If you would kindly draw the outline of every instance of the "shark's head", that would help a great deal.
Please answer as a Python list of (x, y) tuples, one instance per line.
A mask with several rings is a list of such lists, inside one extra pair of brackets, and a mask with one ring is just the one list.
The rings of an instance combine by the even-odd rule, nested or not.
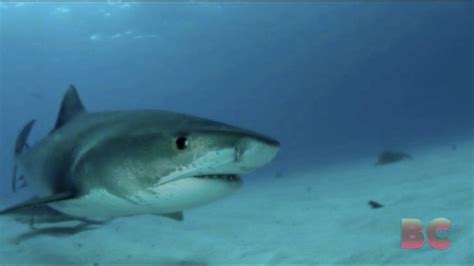
[(103, 185), (114, 194), (162, 213), (176, 211), (201, 205), (213, 201), (231, 193), (242, 185), (241, 176), (257, 169), (272, 161), (279, 151), (279, 142), (275, 140), (257, 133), (225, 124), (188, 115), (158, 111), (135, 116), (135, 120), (127, 125), (127, 133), (103, 142), (91, 151), (84, 162), (89, 162), (88, 166), (80, 169), (92, 169), (92, 162), (100, 162), (99, 169), (94, 173), (103, 173)]
[(173, 205), (180, 209), (197, 206), (210, 202), (227, 195), (239, 188), (242, 184), (241, 176), (251, 172), (272, 161), (279, 151), (279, 142), (275, 140), (257, 133), (228, 125), (195, 117), (187, 117), (187, 126), (181, 126), (164, 134), (159, 134), (156, 145), (156, 150), (162, 152), (165, 148), (167, 156), (162, 156), (157, 153), (156, 162), (160, 167), (160, 177), (150, 189), (143, 191), (147, 193), (154, 193), (158, 196), (157, 201), (153, 200), (149, 203), (155, 205), (166, 205), (161, 196), (174, 197)]
[[(171, 135), (162, 137), (162, 141), (165, 142), (168, 150), (167, 157), (159, 157), (167, 166), (162, 168), (167, 170), (161, 177), (158, 183), (159, 186), (178, 180), (189, 177), (202, 178), (213, 178), (217, 180), (226, 180), (232, 183), (240, 181), (240, 175), (246, 174), (270, 162), (276, 155), (279, 149), (279, 142), (268, 137), (253, 132), (225, 125), (221, 125), (212, 129), (208, 127), (201, 130), (192, 130), (185, 132), (177, 132)], [(162, 150), (164, 143), (160, 143), (157, 148)]]

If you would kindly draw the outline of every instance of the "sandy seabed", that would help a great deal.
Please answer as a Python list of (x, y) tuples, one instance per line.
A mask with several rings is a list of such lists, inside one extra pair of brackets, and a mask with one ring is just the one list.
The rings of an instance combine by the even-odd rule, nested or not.
[[(303, 170), (277, 178), (270, 177), (247, 183), (239, 192), (225, 199), (203, 207), (186, 211), (183, 223), (151, 215), (118, 219), (98, 228), (67, 236), (41, 236), (21, 239), (17, 237), (30, 231), (28, 224), (22, 224), (9, 217), (0, 217), (0, 264), (28, 264), (32, 263), (49, 264), (155, 264), (184, 265), (251, 264), (273, 265), (278, 264), (349, 264), (354, 265), (375, 264), (416, 264), (420, 265), (447, 264), (474, 264), (473, 228), (474, 222), (474, 164), (474, 141), (458, 144), (456, 149), (448, 145), (410, 151), (415, 159), (374, 168), (374, 158), (362, 158), (355, 162), (344, 163), (317, 170)], [(433, 249), (426, 243), (422, 249), (406, 250), (400, 248), (401, 240), (400, 223), (402, 218), (418, 218), (426, 224), (438, 216), (452, 220), (452, 227), (447, 233), (453, 247), (445, 250)], [(384, 208), (370, 209), (367, 203), (371, 199), (383, 204)]]

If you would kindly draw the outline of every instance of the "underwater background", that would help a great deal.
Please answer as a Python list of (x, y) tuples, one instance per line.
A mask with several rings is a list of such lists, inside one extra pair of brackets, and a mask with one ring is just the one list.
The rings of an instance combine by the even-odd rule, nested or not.
[[(144, 216), (118, 219), (103, 227), (69, 236), (39, 236), (20, 241), (15, 237), (31, 229), (7, 216), (0, 217), (0, 263), (155, 263), (212, 265), (226, 263), (265, 264), (303, 264), (334, 263), (365, 264), (416, 263), (422, 264), (473, 263), (474, 123), (474, 42), (474, 4), (470, 2), (348, 2), (326, 3), (316, 2), (215, 2), (137, 3), (115, 2), (81, 3), (0, 3), (0, 177), (1, 206), (18, 201), (28, 192), (12, 194), (10, 185), (15, 137), (23, 125), (32, 118), (38, 119), (31, 137), (33, 143), (49, 133), (55, 122), (62, 96), (69, 84), (75, 84), (88, 111), (140, 109), (161, 109), (191, 114), (251, 129), (273, 137), (281, 142), (280, 154), (271, 164), (244, 178), (244, 187), (229, 198), (185, 212), (185, 220), (180, 223), (155, 217)], [(420, 251), (400, 249), (400, 219), (417, 218), (426, 223), (437, 217), (446, 217), (454, 223), (448, 234), (453, 246), (446, 250), (434, 250), (426, 243)], [(386, 149), (408, 152), (414, 159), (374, 168), (378, 154)], [(381, 202), (385, 207), (372, 210), (367, 203), (370, 199)]]

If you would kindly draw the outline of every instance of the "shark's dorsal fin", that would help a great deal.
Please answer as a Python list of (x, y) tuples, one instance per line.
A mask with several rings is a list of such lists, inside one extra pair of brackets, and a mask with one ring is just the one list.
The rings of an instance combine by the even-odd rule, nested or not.
[(76, 89), (74, 85), (70, 85), (63, 98), (60, 109), (55, 126), (52, 132), (60, 128), (65, 124), (73, 119), (78, 115), (86, 111), (81, 101)]

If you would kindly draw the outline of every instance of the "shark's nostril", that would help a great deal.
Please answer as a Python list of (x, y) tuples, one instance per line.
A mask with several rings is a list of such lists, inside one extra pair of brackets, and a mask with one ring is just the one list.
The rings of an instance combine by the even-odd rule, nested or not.
[[(279, 148), (279, 144), (276, 140), (268, 139), (264, 139), (260, 137), (246, 137), (239, 140), (239, 141), (235, 146), (235, 161), (244, 172), (249, 172), (268, 163), (275, 157), (278, 152)], [(246, 171), (243, 169), (249, 169)]]
[(242, 149), (238, 144), (235, 148), (235, 156), (234, 160), (235, 162), (239, 162), (241, 160), (242, 156)]
[(254, 140), (250, 138), (242, 138), (235, 146), (235, 162), (239, 162), (239, 163), (247, 159), (243, 158), (246, 157), (247, 157), (247, 153), (250, 146), (251, 147), (254, 142)]

